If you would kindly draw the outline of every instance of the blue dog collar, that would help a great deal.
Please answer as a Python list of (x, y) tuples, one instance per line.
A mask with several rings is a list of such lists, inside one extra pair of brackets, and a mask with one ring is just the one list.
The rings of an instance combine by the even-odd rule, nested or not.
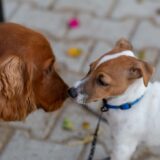
[(139, 102), (143, 97), (144, 95), (141, 96), (141, 97), (130, 103), (126, 103), (118, 106), (113, 105), (109, 105), (107, 102), (107, 100), (103, 99), (103, 104), (102, 111), (108, 111), (110, 109), (114, 109), (127, 110), (131, 108), (132, 108), (132, 106)]

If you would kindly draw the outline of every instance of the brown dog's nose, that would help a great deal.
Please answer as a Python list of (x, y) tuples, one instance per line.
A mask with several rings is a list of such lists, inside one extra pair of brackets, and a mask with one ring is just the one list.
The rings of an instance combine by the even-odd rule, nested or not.
[(76, 98), (78, 95), (77, 90), (73, 87), (69, 89), (68, 92), (69, 96), (73, 98)]

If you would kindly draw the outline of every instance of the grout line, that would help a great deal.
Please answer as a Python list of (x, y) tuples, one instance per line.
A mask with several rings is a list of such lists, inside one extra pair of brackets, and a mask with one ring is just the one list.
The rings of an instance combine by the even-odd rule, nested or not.
[(50, 10), (54, 10), (56, 5), (58, 1), (59, 0), (54, 0), (52, 4), (50, 4), (50, 6), (46, 9)]
[(86, 150), (88, 146), (88, 144), (87, 144), (85, 145), (84, 145), (79, 155), (77, 160), (83, 160), (85, 158)]
[[(129, 40), (132, 41), (134, 37), (134, 35), (135, 35), (137, 31), (139, 26), (140, 26), (141, 23), (138, 19), (137, 22), (136, 20), (132, 30), (129, 35)], [(133, 45), (133, 47), (134, 47), (134, 46)]]
[(9, 21), (12, 20), (12, 19), (18, 11), (22, 4), (21, 2), (20, 5), (17, 1), (16, 3), (18, 3), (18, 4), (9, 16), (7, 19), (5, 12), (5, 9), (4, 12), (5, 21)]
[(111, 19), (113, 14), (113, 13), (118, 5), (119, 3), (120, 2), (116, 0), (112, 0), (114, 1), (111, 6), (106, 17), (106, 18)]
[(97, 42), (95, 41), (94, 40), (91, 46), (88, 51), (88, 53), (85, 58), (85, 59), (82, 64), (80, 68), (79, 72), (83, 72), (84, 71), (84, 67), (86, 64), (94, 49)]
[(9, 143), (12, 139), (12, 137), (13, 137), (15, 133), (15, 129), (11, 128), (10, 127), (11, 130), (8, 136), (6, 141), (5, 142), (5, 143), (1, 149), (0, 153), (0, 157), (2, 155)]
[(48, 139), (52, 133), (53, 133), (56, 126), (59, 121), (59, 120), (61, 117), (61, 116), (65, 111), (68, 107), (68, 105), (65, 106), (67, 107), (62, 107), (61, 111), (59, 111), (59, 112), (55, 119), (54, 120), (54, 124), (53, 122), (52, 126), (49, 127), (49, 131), (47, 135), (46, 133), (45, 139)]
[(157, 57), (154, 62), (155, 66), (156, 68), (160, 59), (160, 49), (158, 49), (158, 53)]

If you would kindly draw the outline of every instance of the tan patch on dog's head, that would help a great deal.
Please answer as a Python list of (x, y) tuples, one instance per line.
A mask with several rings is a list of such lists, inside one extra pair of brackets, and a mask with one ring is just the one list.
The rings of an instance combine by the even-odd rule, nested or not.
[(144, 85), (147, 86), (153, 72), (153, 67), (152, 67), (147, 63), (143, 61), (137, 59), (133, 57), (125, 56), (121, 56), (119, 57), (111, 60), (99, 66), (96, 70), (92, 70), (87, 76), (88, 80), (84, 83), (84, 87), (85, 93), (90, 96), (88, 96), (88, 101), (100, 100), (101, 99), (109, 97), (121, 95), (128, 87), (129, 85), (133, 83), (136, 79), (143, 78), (144, 82)]

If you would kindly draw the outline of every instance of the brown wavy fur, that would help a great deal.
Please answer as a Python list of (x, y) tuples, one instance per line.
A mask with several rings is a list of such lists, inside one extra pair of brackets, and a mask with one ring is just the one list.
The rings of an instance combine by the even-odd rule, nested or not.
[(37, 108), (41, 108), (48, 112), (53, 111), (61, 107), (63, 103), (67, 97), (67, 92), (68, 86), (64, 82), (59, 76), (55, 70), (54, 66), (55, 58), (50, 46), (48, 42), (44, 36), (39, 33), (34, 31), (30, 29), (17, 24), (11, 23), (4, 23), (0, 25), (0, 120), (10, 121), (17, 120), (23, 120), (26, 116)]
[(4, 120), (19, 120), (23, 119), (30, 113), (34, 110), (36, 109), (33, 93), (31, 87), (32, 89), (32, 84), (29, 75), (25, 75), (27, 70), (25, 63), (18, 57), (14, 56), (10, 56), (0, 64), (0, 117)]

